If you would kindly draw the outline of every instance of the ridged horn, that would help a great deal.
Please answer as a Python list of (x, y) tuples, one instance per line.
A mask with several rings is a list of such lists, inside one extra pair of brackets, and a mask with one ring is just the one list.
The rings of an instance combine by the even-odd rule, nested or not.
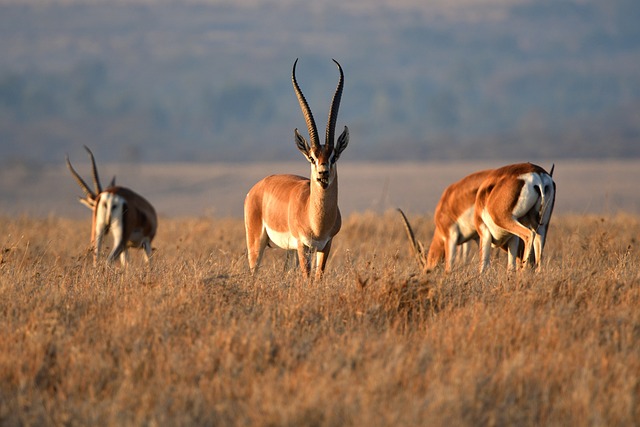
[(102, 192), (102, 186), (101, 186), (99, 178), (96, 164), (94, 156), (90, 149), (85, 145), (84, 147), (87, 152), (88, 152), (92, 165), (92, 174), (94, 185), (96, 189), (97, 194), (103, 193)]
[(424, 247), (421, 242), (417, 241), (414, 233), (404, 212), (399, 208), (396, 209), (401, 215), (411, 251), (422, 271), (426, 271), (427, 262)]
[(297, 82), (295, 74), (298, 59), (296, 59), (293, 66), (292, 77), (292, 81), (295, 92), (299, 102), (300, 107), (304, 116), (309, 134), (311, 147), (315, 148), (315, 147), (319, 146), (319, 142), (317, 128), (310, 108)]
[(333, 98), (330, 110), (327, 124), (326, 133), (325, 144), (333, 148), (334, 144), (335, 130), (337, 119), (344, 83), (344, 76), (342, 68), (338, 62), (334, 59), (332, 59), (337, 66), (339, 70), (340, 74), (340, 78), (335, 92)]
[(86, 197), (92, 200), (96, 199), (97, 195), (92, 191), (86, 183), (75, 170), (72, 166), (69, 159), (67, 154), (66, 161), (67, 167), (76, 181), (83, 191)]

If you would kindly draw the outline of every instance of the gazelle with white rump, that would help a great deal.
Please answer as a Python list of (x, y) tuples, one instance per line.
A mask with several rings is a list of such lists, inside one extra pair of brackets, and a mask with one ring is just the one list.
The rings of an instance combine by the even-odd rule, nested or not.
[(533, 260), (537, 271), (541, 269), (541, 259), (549, 224), (554, 207), (556, 186), (551, 175), (553, 170), (549, 173), (539, 166), (529, 163), (519, 163), (505, 166), (494, 170), (487, 176), (478, 190), (475, 205), (475, 223), (480, 241), (479, 247), (481, 260), (480, 271), (484, 271), (489, 265), (491, 246), (508, 247), (508, 270), (515, 270), (521, 240), (523, 244), (522, 266), (527, 267)]
[(143, 248), (147, 264), (152, 252), (151, 243), (156, 233), (158, 224), (156, 212), (152, 205), (144, 198), (130, 189), (115, 185), (115, 177), (107, 188), (103, 189), (100, 182), (94, 156), (90, 149), (85, 146), (92, 164), (92, 175), (95, 191), (90, 189), (89, 187), (72, 166), (67, 155), (66, 161), (67, 166), (76, 181), (84, 192), (85, 198), (79, 198), (80, 202), (92, 210), (92, 220), (91, 243), (94, 248), (94, 264), (96, 264), (103, 240), (105, 235), (110, 233), (113, 238), (113, 248), (108, 257), (108, 261), (112, 262), (119, 257), (122, 265), (126, 265), (128, 260), (127, 247)]
[(309, 144), (296, 128), (294, 132), (297, 148), (309, 162), (311, 167), (310, 178), (293, 175), (271, 175), (256, 183), (247, 194), (244, 205), (245, 226), (249, 266), (253, 274), (258, 269), (265, 247), (273, 245), (288, 250), (297, 250), (302, 272), (307, 277), (311, 275), (313, 253), (316, 253), (315, 278), (320, 279), (325, 269), (333, 238), (341, 229), (341, 216), (338, 207), (338, 184), (336, 163), (349, 141), (349, 133), (346, 125), (334, 145), (335, 128), (344, 84), (344, 76), (342, 68), (338, 62), (334, 60), (341, 75), (331, 103), (325, 137), (325, 144), (321, 145), (312, 112), (296, 80), (297, 58), (293, 65), (292, 76), (292, 83), (309, 132)]

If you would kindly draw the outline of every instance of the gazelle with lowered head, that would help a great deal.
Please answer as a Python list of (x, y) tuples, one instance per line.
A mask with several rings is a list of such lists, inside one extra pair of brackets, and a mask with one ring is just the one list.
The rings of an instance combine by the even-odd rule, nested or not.
[(292, 83), (309, 132), (309, 144), (295, 128), (295, 141), (298, 149), (310, 163), (311, 169), (310, 178), (293, 175), (271, 175), (256, 183), (247, 194), (244, 205), (244, 215), (249, 266), (253, 274), (258, 269), (265, 247), (273, 245), (288, 250), (297, 250), (300, 266), (304, 275), (309, 277), (313, 267), (312, 258), (315, 251), (315, 279), (320, 279), (325, 269), (333, 238), (341, 229), (341, 216), (338, 207), (338, 184), (336, 163), (349, 141), (349, 134), (347, 126), (334, 143), (335, 128), (344, 84), (344, 76), (342, 68), (338, 62), (334, 60), (341, 75), (330, 107), (324, 146), (320, 143), (317, 128), (310, 108), (296, 80), (297, 59), (293, 64)]
[(120, 257), (121, 265), (126, 265), (128, 257), (127, 248), (144, 248), (145, 259), (148, 263), (152, 252), (151, 243), (156, 233), (158, 224), (156, 212), (152, 205), (142, 196), (127, 188), (115, 185), (115, 178), (107, 188), (103, 189), (100, 182), (94, 156), (90, 149), (85, 146), (92, 164), (92, 174), (95, 191), (90, 189), (89, 187), (72, 166), (67, 155), (66, 161), (67, 166), (76, 181), (84, 192), (85, 198), (79, 198), (80, 202), (92, 210), (92, 220), (91, 243), (94, 248), (94, 264), (96, 264), (103, 240), (105, 235), (110, 233), (113, 238), (113, 248), (108, 257), (109, 263)]
[(548, 174), (542, 167), (529, 163), (519, 163), (498, 168), (489, 173), (478, 190), (474, 207), (475, 223), (479, 238), (480, 261), (481, 259), (480, 272), (484, 271), (489, 264), (491, 246), (507, 247), (508, 255), (508, 270), (516, 270), (516, 260), (519, 256), (519, 245), (523, 244), (522, 267), (528, 267), (532, 261), (539, 272), (541, 265), (541, 259), (549, 224), (555, 203), (556, 185), (552, 177), (553, 169)]
[(404, 213), (401, 212), (403, 220), (412, 249), (423, 269), (427, 272), (434, 270), (440, 262), (444, 259), (446, 272), (451, 272), (456, 258), (457, 247), (462, 245), (463, 251), (468, 250), (467, 246), (472, 241), (478, 241), (478, 234), (476, 230), (474, 214), (474, 206), (477, 192), (485, 178), (492, 170), (483, 170), (469, 175), (450, 185), (444, 190), (434, 212), (435, 231), (425, 260), (424, 249), (419, 247)]

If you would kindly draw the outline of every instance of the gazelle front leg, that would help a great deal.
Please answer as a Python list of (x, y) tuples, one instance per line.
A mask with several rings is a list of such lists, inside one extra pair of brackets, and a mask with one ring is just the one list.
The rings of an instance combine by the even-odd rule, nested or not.
[(456, 258), (457, 246), (457, 242), (459, 237), (459, 233), (453, 231), (449, 233), (448, 237), (445, 242), (445, 272), (452, 272), (453, 264)]
[(315, 278), (317, 282), (322, 279), (328, 258), (331, 248), (332, 240), (329, 240), (323, 249), (316, 252), (316, 269)]
[(308, 247), (299, 241), (297, 249), (299, 261), (300, 266), (303, 273), (304, 277), (308, 278), (310, 276), (311, 266), (311, 257), (313, 249)]
[(93, 262), (94, 266), (97, 264), (97, 260), (102, 246), (103, 236), (104, 238), (104, 232), (97, 232), (96, 235), (94, 250), (93, 258)]
[(479, 236), (479, 245), (480, 271), (481, 273), (485, 271), (489, 264), (491, 254), (491, 250), (492, 236), (487, 226), (483, 223), (478, 225), (477, 229)]

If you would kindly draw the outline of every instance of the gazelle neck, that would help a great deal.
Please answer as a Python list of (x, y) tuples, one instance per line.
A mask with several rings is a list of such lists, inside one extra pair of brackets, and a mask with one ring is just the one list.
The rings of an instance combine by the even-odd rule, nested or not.
[(326, 189), (322, 188), (317, 182), (310, 182), (309, 211), (309, 220), (312, 232), (316, 236), (321, 236), (333, 229), (338, 215), (338, 182), (337, 171), (334, 171), (335, 175), (334, 178)]

